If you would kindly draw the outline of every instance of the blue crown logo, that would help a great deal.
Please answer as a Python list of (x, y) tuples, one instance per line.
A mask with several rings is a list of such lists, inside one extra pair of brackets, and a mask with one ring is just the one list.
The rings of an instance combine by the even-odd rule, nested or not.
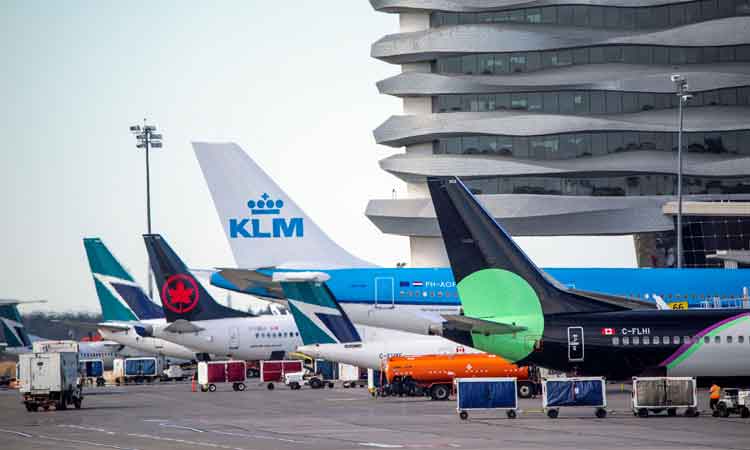
[(267, 193), (263, 193), (259, 200), (248, 200), (247, 205), (251, 211), (251, 215), (275, 215), (280, 213), (280, 209), (284, 207), (284, 203), (281, 199), (273, 201)]

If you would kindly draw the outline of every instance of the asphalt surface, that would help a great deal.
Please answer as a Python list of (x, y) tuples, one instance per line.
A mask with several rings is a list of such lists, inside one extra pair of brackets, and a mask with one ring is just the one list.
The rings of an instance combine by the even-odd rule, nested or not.
[[(610, 413), (606, 419), (595, 419), (592, 408), (563, 410), (555, 421), (546, 417), (541, 410), (541, 400), (522, 400), (520, 416), (512, 421), (500, 412), (472, 413), (468, 421), (461, 421), (457, 415), (454, 401), (436, 402), (421, 398), (372, 398), (365, 389), (345, 389), (339, 386), (333, 389), (292, 391), (281, 385), (272, 392), (252, 382), (246, 392), (234, 392), (224, 385), (215, 393), (192, 393), (189, 384), (162, 384), (88, 389), (82, 410), (26, 412), (16, 391), (0, 391), (0, 448), (5, 449), (277, 449), (311, 449), (315, 450), (392, 448), (449, 449), (689, 449), (750, 449), (750, 419), (713, 417), (704, 412), (699, 418), (677, 417), (635, 418), (629, 408), (629, 393), (620, 391), (619, 386), (611, 386), (608, 395)], [(707, 409), (707, 392), (701, 391), (702, 409)]]

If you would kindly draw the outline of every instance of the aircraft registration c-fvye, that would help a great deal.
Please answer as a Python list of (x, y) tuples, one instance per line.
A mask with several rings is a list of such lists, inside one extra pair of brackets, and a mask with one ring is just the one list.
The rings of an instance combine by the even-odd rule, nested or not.
[(535, 365), (561, 371), (603, 376), (620, 379), (642, 374), (709, 377), (750, 377), (750, 309), (689, 310), (639, 310), (561, 287), (549, 281), (458, 178), (435, 178), (427, 181), (463, 307), (464, 316), (446, 317), (444, 334), (454, 340), (503, 357), (520, 365)]
[[(442, 315), (459, 315), (461, 304), (451, 268), (392, 268), (378, 267), (354, 256), (334, 242), (284, 191), (280, 186), (235, 143), (216, 143), (194, 142), (193, 147), (213, 199), (217, 214), (239, 268), (222, 268), (212, 275), (211, 282), (215, 286), (270, 299), (285, 301), (284, 291), (272, 279), (275, 272), (300, 270), (325, 272), (332, 277), (326, 284), (353, 322), (363, 325), (396, 329), (424, 334), (433, 333), (441, 329)], [(741, 303), (750, 279), (746, 270), (701, 269), (681, 270), (674, 269), (576, 268), (550, 269), (544, 271), (563, 285), (583, 291), (598, 292), (601, 297), (619, 297), (623, 304), (631, 304), (637, 298), (654, 308), (654, 294), (681, 307), (711, 306), (731, 302)]]

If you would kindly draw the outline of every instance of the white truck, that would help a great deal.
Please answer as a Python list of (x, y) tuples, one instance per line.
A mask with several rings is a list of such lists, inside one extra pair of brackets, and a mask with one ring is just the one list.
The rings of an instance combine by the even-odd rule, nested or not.
[(71, 404), (80, 410), (83, 399), (83, 395), (79, 367), (78, 352), (62, 351), (30, 353), (19, 355), (18, 369), (20, 386), (19, 390), (28, 412), (38, 411), (40, 407), (47, 411), (52, 405), (58, 410), (65, 410)]

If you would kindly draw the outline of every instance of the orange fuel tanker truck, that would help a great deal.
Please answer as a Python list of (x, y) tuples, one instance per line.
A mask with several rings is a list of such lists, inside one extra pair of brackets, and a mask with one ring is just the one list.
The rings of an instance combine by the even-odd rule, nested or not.
[(428, 395), (434, 400), (447, 400), (451, 393), (454, 378), (487, 377), (514, 377), (518, 379), (518, 393), (521, 398), (531, 397), (536, 391), (536, 371), (527, 367), (520, 367), (496, 355), (483, 354), (449, 354), (414, 356), (396, 356), (385, 360), (383, 373), (388, 383), (382, 391), (382, 395), (416, 395), (423, 394)]

